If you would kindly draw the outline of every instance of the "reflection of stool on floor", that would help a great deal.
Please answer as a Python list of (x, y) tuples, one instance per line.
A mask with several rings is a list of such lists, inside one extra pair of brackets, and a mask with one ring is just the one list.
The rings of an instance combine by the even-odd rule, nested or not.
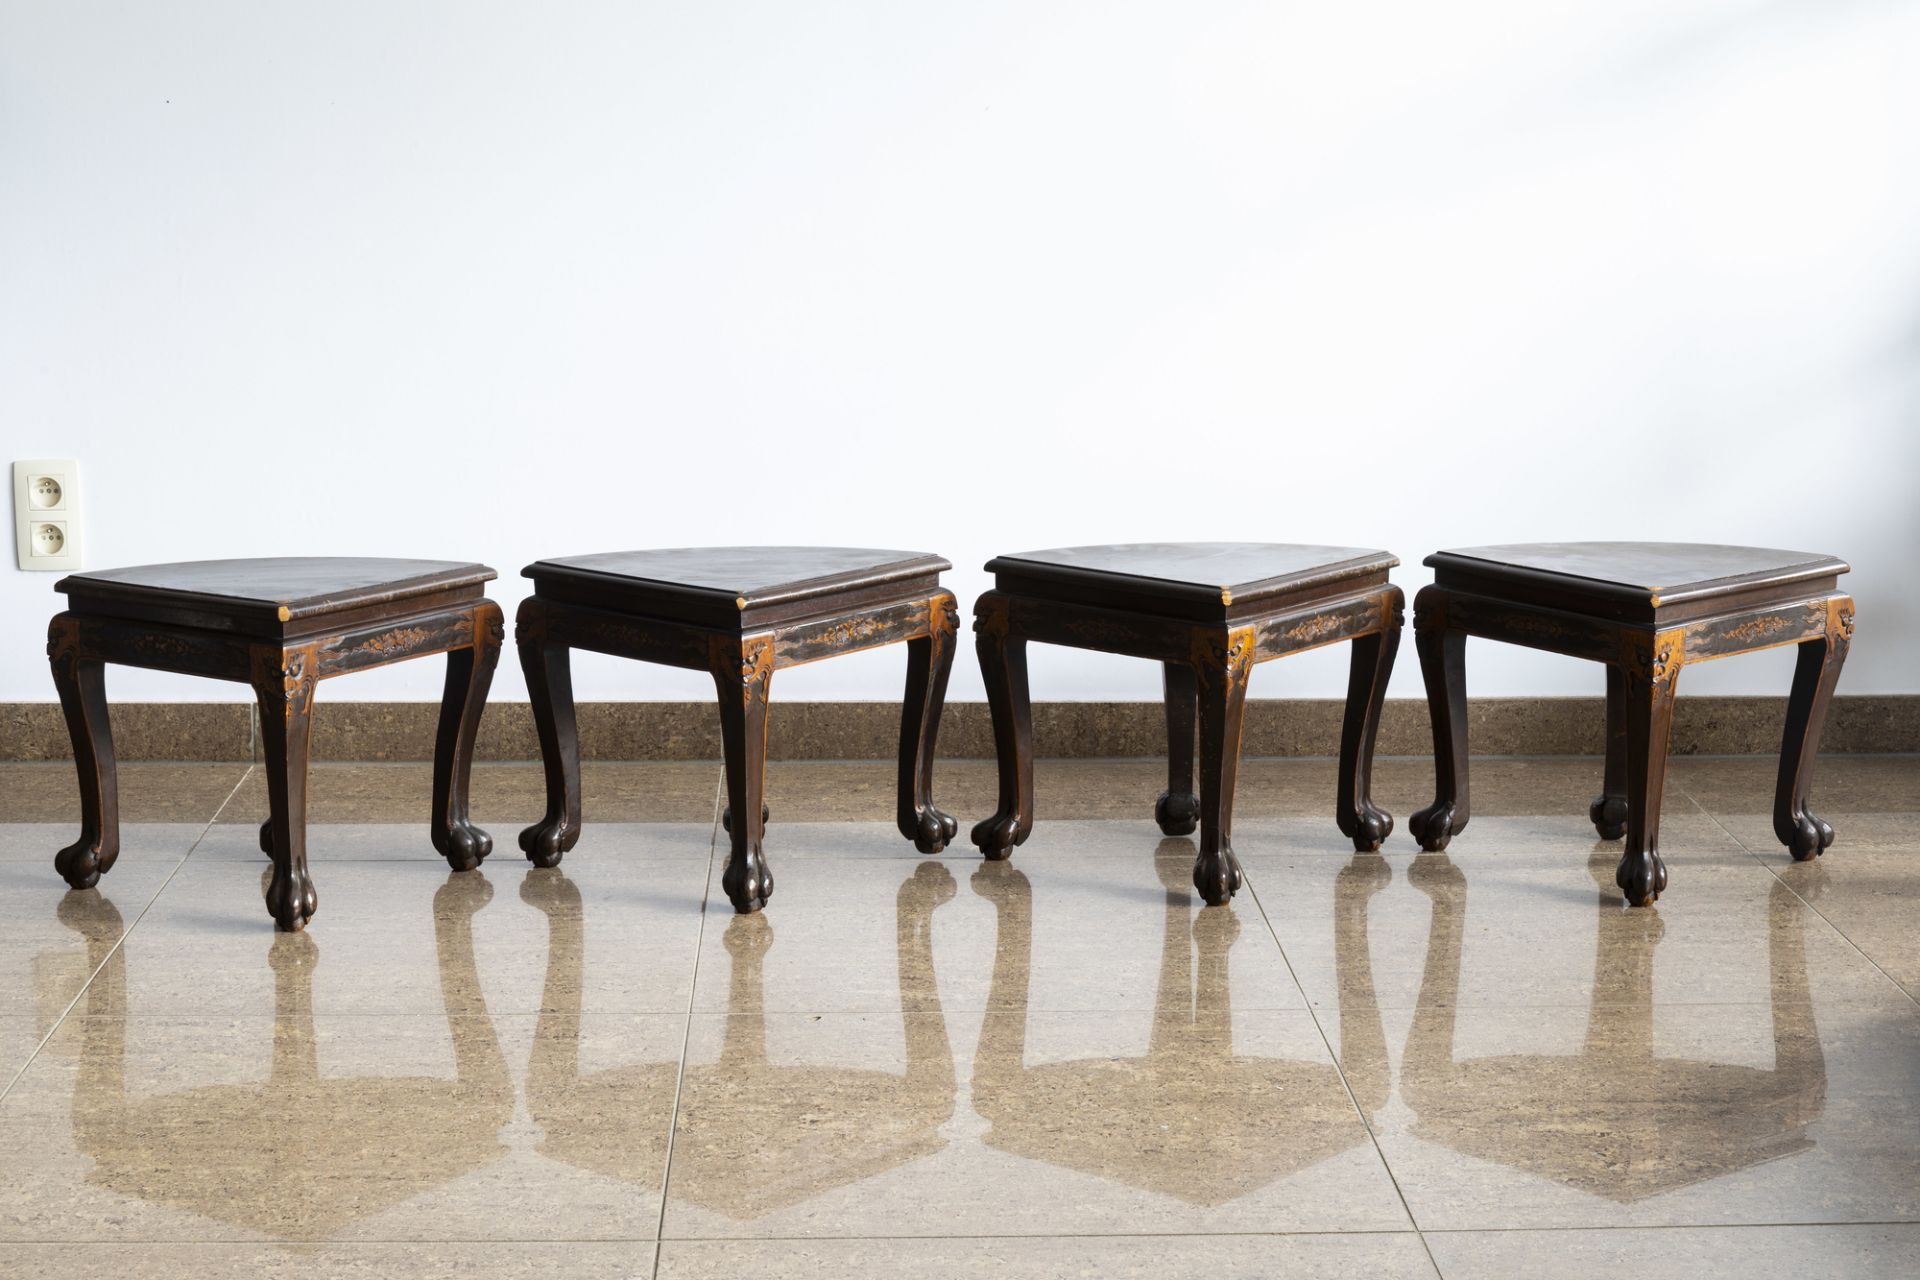
[[(1230, 1202), (1368, 1140), (1334, 1063), (1244, 1056), (1234, 1051), (1228, 958), (1241, 926), (1231, 912), (1194, 912), (1186, 841), (1166, 840), (1154, 859), (1167, 894), (1162, 958), (1147, 1054), (1136, 1058), (1100, 1057), (1030, 1066), (1025, 1063), (1033, 925), (1031, 889), (1027, 877), (1007, 862), (985, 862), (971, 878), (974, 891), (994, 903), (999, 921), (994, 971), (973, 1072), (972, 1105), (992, 1126), (983, 1141), (1011, 1154), (1110, 1179), (1209, 1208)], [(1342, 1063), (1360, 1106), (1369, 1114), (1384, 1104), (1389, 1089), (1382, 1028), (1369, 976), (1340, 1005)], [(1336, 886), (1336, 951), (1343, 965), (1366, 963), (1366, 901), (1392, 877), (1385, 859), (1359, 854)]]
[[(947, 1144), (939, 1130), (954, 1114), (956, 1073), (933, 972), (931, 926), (934, 909), (955, 896), (951, 872), (939, 861), (919, 863), (898, 890), (896, 956), (906, 1058), (905, 1073), (822, 1065), (774, 1065), (768, 1058), (761, 966), (774, 941), (774, 925), (764, 914), (735, 916), (723, 937), (732, 965), (724, 1040), (717, 1063), (687, 1066), (679, 1093), (678, 1122), (669, 1195), (742, 1221), (785, 1209), (931, 1155)], [(657, 1188), (665, 1158), (666, 1114), (671, 1114), (679, 1062), (650, 1063), (582, 1076), (577, 1069), (582, 941), (578, 891), (555, 871), (532, 871), (522, 896), (549, 915), (551, 939), (547, 985), (528, 1085), (528, 1110), (547, 1133), (541, 1154), (596, 1172)]]
[(1664, 926), (1658, 914), (1624, 911), (1610, 892), (1611, 857), (1597, 852), (1589, 863), (1598, 893), (1598, 938), (1587, 1044), (1579, 1055), (1497, 1055), (1457, 1061), (1453, 1053), (1467, 898), (1467, 878), (1443, 855), (1420, 854), (1409, 867), (1408, 880), (1433, 900), (1426, 968), (1401, 1066), (1401, 1095), (1418, 1116), (1411, 1132), (1425, 1140), (1624, 1203), (1734, 1172), (1809, 1147), (1808, 1129), (1824, 1111), (1826, 1075), (1806, 971), (1804, 925), (1809, 909), (1781, 882), (1770, 886), (1768, 923), (1774, 1066), (1767, 1069), (1656, 1056), (1653, 1041), (1653, 959)]
[(543, 1132), (539, 1153), (572, 1166), (658, 1190), (665, 1165), (673, 1104), (680, 1071), (679, 1059), (639, 1062), (583, 1076), (580, 1069), (586, 938), (582, 899), (578, 888), (558, 868), (528, 870), (519, 897), (545, 914), (549, 925), (546, 974), (526, 1084), (527, 1112)]
[(1848, 565), (1827, 555), (1744, 547), (1659, 543), (1567, 543), (1478, 547), (1439, 552), (1425, 559), (1436, 580), (1416, 598), (1415, 632), (1429, 700), (1436, 755), (1436, 800), (1408, 821), (1425, 851), (1442, 851), (1470, 818), (1464, 644), (1470, 634), (1607, 664), (1605, 789), (1589, 814), (1604, 839), (1627, 838), (1615, 881), (1633, 906), (1650, 905), (1667, 885), (1667, 870), (1658, 852), (1658, 830), (1678, 674), (1684, 664), (1790, 644), (1799, 646), (1773, 809), (1775, 834), (1799, 861), (1817, 856), (1831, 844), (1834, 831), (1806, 808), (1820, 732), (1854, 630), (1854, 601), (1836, 587)]
[[(319, 947), (306, 935), (277, 938), (268, 954), (276, 984), (271, 1069), (266, 1081), (132, 1095), (125, 1081), (126, 985), (124, 965), (109, 965), (88, 990), (85, 1016), (72, 1107), (74, 1142), (94, 1161), (89, 1181), (136, 1199), (179, 1207), (240, 1229), (278, 1237), (335, 1239), (345, 1228), (491, 1164), (507, 1153), (499, 1136), (514, 1112), (514, 1088), (480, 990), (470, 919), (492, 897), (489, 882), (477, 875), (449, 877), (432, 902), (438, 960), (456, 1078), (322, 1077), (313, 1022), (312, 985)], [(102, 899), (83, 920), (62, 919), (88, 936), (89, 952), (109, 950), (119, 935), (118, 915)], [(189, 1061), (201, 1050), (187, 1044), (179, 1056)]]

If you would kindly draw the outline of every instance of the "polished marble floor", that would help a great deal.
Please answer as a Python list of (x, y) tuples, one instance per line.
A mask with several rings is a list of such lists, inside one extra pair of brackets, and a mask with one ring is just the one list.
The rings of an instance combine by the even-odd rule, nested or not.
[[(1381, 760), (1375, 794), (1402, 822), (1382, 855), (1354, 855), (1333, 828), (1331, 761), (1248, 761), (1234, 838), (1251, 883), (1230, 908), (1202, 910), (1187, 881), (1193, 843), (1162, 838), (1149, 819), (1161, 766), (1146, 761), (1042, 761), (1036, 834), (1009, 864), (919, 856), (892, 832), (889, 765), (784, 763), (769, 769), (776, 896), (767, 914), (735, 918), (719, 891), (718, 768), (700, 765), (588, 765), (586, 834), (560, 870), (529, 869), (512, 836), (541, 806), (536, 769), (481, 766), (474, 807), (501, 847), (482, 871), (452, 876), (426, 843), (426, 766), (321, 766), (315, 772), (311, 850), (321, 910), (306, 935), (275, 936), (261, 903), (263, 783), (246, 765), (125, 765), (123, 857), (98, 890), (66, 894), (49, 863), (77, 814), (66, 766), (0, 767), (0, 1275), (1125, 1276), (1913, 1276), (1920, 1262), (1920, 757), (1835, 757), (1822, 763), (1814, 800), (1840, 837), (1823, 861), (1793, 865), (1770, 836), (1771, 760), (1675, 760), (1662, 839), (1673, 883), (1657, 910), (1622, 910), (1611, 879), (1619, 845), (1596, 842), (1583, 817), (1599, 772), (1593, 760), (1477, 761), (1472, 824), (1446, 855), (1419, 855), (1403, 827), (1431, 783), (1427, 761)], [(936, 778), (942, 804), (969, 822), (992, 806), (991, 769), (954, 761)]]

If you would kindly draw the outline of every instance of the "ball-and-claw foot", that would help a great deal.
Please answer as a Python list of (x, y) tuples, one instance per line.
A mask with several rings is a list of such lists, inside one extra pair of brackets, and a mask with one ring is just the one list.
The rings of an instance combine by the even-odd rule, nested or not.
[(917, 827), (912, 836), (916, 848), (920, 853), (929, 855), (941, 853), (957, 834), (958, 824), (956, 819), (939, 810), (930, 807), (917, 814)]
[(1800, 862), (1809, 861), (1822, 855), (1833, 842), (1834, 834), (1832, 827), (1816, 815), (1809, 812), (1802, 812), (1794, 817), (1790, 838), (1785, 842), (1794, 860)]
[(103, 850), (94, 848), (90, 842), (84, 840), (59, 850), (55, 858), (55, 868), (72, 890), (82, 890), (94, 887), (104, 873), (110, 869), (117, 856), (117, 850)]
[(1409, 828), (1424, 852), (1440, 852), (1445, 850), (1452, 836), (1465, 825), (1464, 821), (1456, 822), (1456, 807), (1450, 802), (1438, 802), (1418, 811), (1409, 817)]
[(567, 826), (561, 819), (549, 817), (523, 830), (518, 837), (519, 846), (529, 861), (536, 867), (551, 868), (559, 865), (565, 853), (573, 848), (579, 836), (579, 828)]
[(270, 856), (273, 852), (271, 819), (260, 824), (258, 835), (258, 844), (261, 852)]
[(1390, 814), (1369, 802), (1365, 804), (1363, 809), (1350, 820), (1349, 834), (1357, 852), (1377, 852), (1394, 828), (1394, 820)]
[(987, 860), (994, 861), (1006, 860), (1022, 839), (1017, 818), (1011, 814), (996, 814), (974, 825), (969, 838)]
[(1201, 897), (1210, 906), (1226, 905), (1241, 886), (1244, 879), (1241, 868), (1230, 848), (1224, 847), (1216, 852), (1202, 851), (1197, 857), (1193, 872), (1193, 882)]
[[(721, 810), (721, 826), (724, 831), (731, 834), (732, 828), (732, 817), (730, 808)], [(761, 809), (761, 822), (763, 829), (770, 819), (770, 809), (764, 802)]]
[(1199, 802), (1197, 796), (1189, 792), (1184, 793), (1162, 792), (1156, 802), (1154, 812), (1155, 820), (1164, 834), (1173, 837), (1190, 835), (1197, 829), (1199, 820)]
[(1589, 812), (1590, 819), (1602, 840), (1617, 840), (1623, 838), (1626, 832), (1628, 816), (1628, 805), (1625, 796), (1601, 795), (1592, 802)]
[(1616, 883), (1631, 906), (1642, 907), (1653, 905), (1667, 885), (1667, 871), (1656, 850), (1648, 850), (1641, 853), (1629, 853), (1623, 857), (1616, 872)]
[(492, 851), (493, 843), (489, 833), (469, 823), (462, 823), (434, 833), (432, 839), (434, 846), (446, 859), (453, 871), (461, 872), (475, 870)]
[(762, 853), (757, 850), (747, 850), (732, 857), (722, 877), (722, 887), (738, 914), (751, 914), (765, 908), (773, 890), (773, 878)]
[(303, 870), (295, 872), (287, 871), (276, 865), (270, 873), (264, 896), (267, 908), (282, 932), (300, 932), (317, 911), (317, 894), (310, 876)]

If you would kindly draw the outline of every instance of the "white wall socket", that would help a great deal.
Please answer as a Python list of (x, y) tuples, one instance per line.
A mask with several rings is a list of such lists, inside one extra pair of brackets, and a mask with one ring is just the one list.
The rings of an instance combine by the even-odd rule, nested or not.
[(39, 459), (16, 461), (13, 467), (18, 566), (27, 571), (75, 571), (83, 568), (79, 496), (79, 473), (77, 461), (70, 459)]

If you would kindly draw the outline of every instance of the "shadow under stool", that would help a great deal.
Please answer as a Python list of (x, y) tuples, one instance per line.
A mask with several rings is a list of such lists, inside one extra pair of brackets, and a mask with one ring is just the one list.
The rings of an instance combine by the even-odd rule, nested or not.
[(73, 744), (83, 808), (81, 838), (57, 854), (56, 869), (75, 890), (91, 887), (113, 866), (120, 850), (114, 752), (102, 668), (110, 663), (248, 683), (255, 693), (271, 816), (260, 830), (261, 848), (273, 859), (265, 904), (281, 930), (299, 931), (315, 913), (318, 901), (306, 860), (307, 784), (315, 688), (319, 680), (442, 652), (449, 657), (435, 752), (431, 840), (455, 871), (473, 869), (491, 852), (491, 839), (468, 820), (468, 787), (475, 736), (503, 636), (502, 611), (481, 592), (496, 572), (481, 564), (411, 559), (320, 557), (197, 561), (74, 574), (56, 584), (70, 605), (49, 624), (48, 655)]
[[(1377, 850), (1392, 828), (1392, 817), (1370, 801), (1371, 760), (1381, 705), (1400, 635), (1404, 595), (1386, 579), (1398, 560), (1385, 551), (1312, 545), (1252, 543), (1158, 543), (1085, 546), (1001, 556), (986, 564), (997, 585), (976, 602), (976, 644), (990, 702), (999, 774), (999, 810), (973, 828), (970, 837), (988, 859), (1004, 859), (1029, 836), (1034, 818), (1031, 714), (1026, 659), (1028, 640), (1161, 661), (1168, 735), (1168, 785), (1154, 812), (1166, 835), (1202, 834), (1192, 880), (1208, 905), (1224, 904), (1244, 881), (1229, 839), (1248, 677), (1254, 664), (1342, 641), (1353, 641), (1335, 810), (1338, 827), (1363, 851)], [(1197, 720), (1200, 790), (1193, 791)]]
[(581, 649), (711, 673), (720, 710), (728, 801), (723, 820), (732, 845), (721, 885), (739, 913), (757, 912), (771, 896), (774, 881), (762, 847), (768, 812), (763, 800), (769, 689), (774, 670), (888, 644), (906, 642), (909, 653), (899, 752), (897, 827), (922, 853), (939, 853), (958, 831), (955, 820), (932, 806), (931, 777), (937, 731), (951, 665), (956, 626), (954, 597), (938, 583), (949, 562), (924, 553), (856, 548), (778, 546), (662, 549), (599, 554), (535, 562), (522, 571), (536, 586), (517, 614), (516, 638), (542, 748), (548, 812), (519, 836), (522, 849), (537, 866), (554, 867), (577, 842), (581, 827), (578, 739), (570, 674), (570, 649)]
[(1798, 861), (1816, 857), (1832, 843), (1834, 830), (1806, 807), (1819, 736), (1854, 630), (1854, 600), (1836, 587), (1849, 565), (1828, 555), (1772, 549), (1685, 543), (1584, 542), (1499, 545), (1440, 551), (1425, 559), (1436, 580), (1416, 596), (1414, 629), (1431, 711), (1436, 763), (1436, 799), (1408, 822), (1424, 850), (1438, 852), (1466, 825), (1470, 814), (1464, 652), (1469, 634), (1607, 664), (1604, 789), (1589, 813), (1602, 838), (1627, 840), (1615, 880), (1632, 906), (1651, 905), (1669, 883), (1658, 849), (1658, 830), (1678, 674), (1684, 664), (1791, 644), (1799, 647), (1776, 784), (1774, 833)]

